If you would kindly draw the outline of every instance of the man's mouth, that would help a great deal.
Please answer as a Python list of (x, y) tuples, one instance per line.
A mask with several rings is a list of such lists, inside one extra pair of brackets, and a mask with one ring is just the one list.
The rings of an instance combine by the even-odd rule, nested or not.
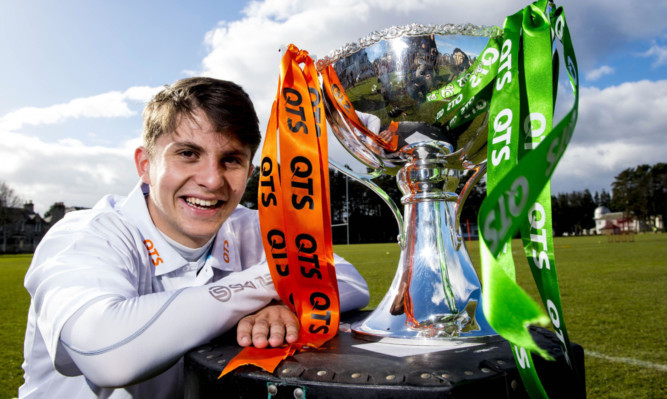
[(191, 206), (196, 208), (203, 209), (212, 209), (221, 206), (222, 201), (218, 200), (205, 200), (200, 198), (192, 197), (183, 197), (186, 203)]

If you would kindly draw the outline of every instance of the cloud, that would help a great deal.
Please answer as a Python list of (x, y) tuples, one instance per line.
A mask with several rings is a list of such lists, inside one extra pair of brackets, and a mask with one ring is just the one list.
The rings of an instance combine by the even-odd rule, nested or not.
[(614, 69), (606, 65), (588, 72), (585, 76), (586, 81), (595, 81), (599, 79), (603, 76), (612, 74), (614, 73)]
[(268, 114), (275, 94), (281, 56), (279, 49), (291, 43), (322, 59), (332, 51), (371, 33), (385, 28), (418, 22), (424, 24), (464, 23), (470, 22), (482, 25), (499, 25), (503, 23), (504, 17), (526, 6), (525, 2), (517, 0), (499, 2), (490, 0), (476, 1), (474, 7), (460, 3), (444, 3), (435, 0), (407, 2), (395, 0), (389, 1), (328, 0), (322, 1), (294, 0), (279, 0), (262, 2), (251, 2), (244, 11), (245, 17), (237, 21), (223, 22), (207, 33), (205, 41), (210, 53), (203, 59), (201, 74), (234, 81), (242, 85), (254, 101), (264, 127), (268, 120)]
[(640, 55), (648, 58), (655, 57), (655, 62), (651, 65), (655, 68), (660, 66), (667, 65), (667, 46), (661, 46), (656, 43), (654, 43), (650, 49)]
[(3, 139), (0, 148), (0, 158), (5, 166), (0, 170), (0, 181), (5, 181), (24, 199), (33, 201), (36, 211), (42, 214), (55, 202), (61, 201), (70, 206), (80, 206), (91, 207), (104, 195), (110, 193), (126, 194), (137, 181), (133, 161), (133, 151), (138, 144), (138, 139), (128, 141), (115, 148), (96, 146), (88, 146), (75, 139), (65, 139), (55, 143), (49, 143), (37, 138), (8, 131), (0, 131)]
[[(241, 20), (222, 21), (208, 32), (204, 40), (208, 51), (198, 71), (187, 70), (186, 75), (206, 75), (235, 81), (246, 89), (255, 103), (262, 127), (266, 126), (277, 83), (281, 55), (278, 50), (291, 42), (321, 58), (346, 44), (377, 30), (411, 23), (436, 24), (469, 22), (480, 25), (502, 25), (504, 18), (529, 4), (524, 0), (480, 0), (465, 2), (382, 0), (276, 0), (249, 2)], [(25, 199), (31, 199), (42, 214), (54, 201), (63, 201), (68, 205), (91, 206), (106, 193), (126, 194), (137, 181), (131, 154), (138, 143), (134, 140), (109, 147), (93, 146), (70, 138), (54, 142), (15, 133), (28, 126), (61, 124), (70, 120), (87, 118), (128, 119), (141, 113), (137, 103), (144, 103), (160, 88), (143, 86), (100, 94), (42, 108), (25, 107), (0, 117), (0, 157), (3, 161), (0, 178), (8, 183)], [(553, 177), (554, 191), (561, 192), (576, 189), (609, 189), (615, 175), (625, 168), (662, 161), (667, 150), (663, 133), (667, 118), (663, 113), (667, 106), (667, 81), (639, 81), (602, 89), (591, 87), (581, 89), (579, 120), (573, 139)], [(608, 1), (598, 0), (580, 1), (562, 0), (581, 70), (592, 70), (585, 77), (590, 82), (614, 71), (610, 66), (596, 67), (604, 63), (603, 59), (625, 45), (652, 39), (664, 33), (664, 17), (667, 13), (667, 2), (623, 2), (610, 6)], [(654, 44), (642, 55), (655, 58), (655, 67), (667, 63), (665, 47)], [(92, 129), (88, 134), (97, 134), (98, 130)], [(108, 130), (97, 129), (104, 135)], [(116, 132), (128, 131), (114, 128)]]
[[(205, 40), (208, 52), (201, 65), (201, 74), (235, 81), (246, 89), (255, 103), (263, 125), (268, 121), (268, 115), (275, 92), (280, 60), (279, 49), (291, 43), (321, 58), (346, 44), (388, 27), (416, 23), (427, 24), (462, 23), (469, 22), (480, 25), (502, 25), (505, 18), (525, 7), (528, 3), (518, 0), (504, 1), (480, 0), (468, 2), (446, 2), (431, 0), (420, 1), (336, 0), (311, 1), (305, 0), (251, 1), (243, 12), (244, 17), (236, 21), (223, 21), (207, 33)], [(580, 70), (594, 69), (601, 59), (624, 44), (654, 37), (664, 31), (663, 15), (667, 15), (667, 4), (625, 1), (610, 7), (608, 1), (592, 0), (584, 2), (564, 0), (558, 4), (563, 6), (578, 57)], [(590, 75), (591, 80), (610, 71), (603, 67)]]
[(608, 192), (615, 176), (624, 169), (642, 164), (653, 164), (664, 161), (667, 150), (667, 142), (664, 138), (664, 128), (667, 124), (667, 114), (663, 113), (667, 106), (667, 79), (655, 82), (649, 81), (630, 82), (604, 89), (590, 88), (583, 88), (581, 92), (578, 122), (571, 142), (556, 170), (553, 181), (555, 189), (562, 191), (582, 190), (589, 187), (592, 191), (605, 188)]
[(41, 108), (35, 107), (25, 107), (9, 113), (0, 118), (0, 130), (17, 131), (27, 125), (45, 125), (61, 123), (71, 119), (86, 118), (125, 118), (136, 115), (137, 111), (131, 109), (129, 102), (146, 102), (161, 88), (143, 87), (131, 87), (124, 92), (114, 91), (93, 96), (74, 99), (66, 103)]
[(127, 100), (143, 103), (147, 103), (155, 94), (163, 88), (162, 86), (158, 87), (140, 86), (135, 86), (128, 89), (123, 93), (123, 97)]
[(635, 44), (664, 34), (665, 30), (664, 17), (667, 13), (667, 2), (651, 2), (619, 1), (610, 6), (610, 2), (603, 0), (573, 1), (564, 0), (556, 3), (563, 6), (572, 37), (574, 47), (579, 57), (581, 69), (590, 69), (597, 65), (599, 60), (603, 59), (627, 45)]
[[(279, 50), (291, 43), (307, 51), (315, 58), (323, 58), (348, 43), (356, 42), (372, 33), (393, 26), (400, 26), (414, 23), (429, 24), (460, 24), (469, 22), (480, 25), (502, 25), (505, 17), (525, 7), (525, 1), (515, 0), (500, 2), (492, 0), (477, 0), (474, 7), (460, 2), (443, 4), (440, 0), (416, 1), (407, 2), (396, 0), (383, 1), (335, 0), (310, 1), (306, 0), (277, 0), (261, 2), (251, 2), (244, 12), (245, 17), (236, 21), (222, 21), (206, 35), (205, 42), (209, 52), (203, 60), (200, 74), (233, 81), (241, 85), (249, 94), (254, 103), (263, 129), (267, 124), (278, 81), (281, 54)], [(351, 160), (335, 140), (330, 140), (331, 154), (336, 159)]]
[(580, 117), (579, 122), (586, 133), (582, 138), (587, 142), (610, 142), (614, 141), (631, 142), (647, 142), (655, 145), (664, 142), (664, 129), (667, 124), (667, 115), (664, 111), (667, 107), (667, 80), (653, 81), (644, 80), (636, 82), (629, 82), (616, 86), (612, 86), (602, 90), (595, 88), (582, 88), (579, 110)]
[[(502, 25), (505, 17), (525, 7), (526, 1), (483, 1), (448, 3), (437, 1), (371, 1), (356, 0), (334, 1), (281, 0), (249, 3), (241, 20), (221, 23), (207, 34), (206, 41), (209, 52), (202, 62), (202, 74), (236, 81), (246, 89), (255, 103), (262, 126), (266, 126), (276, 88), (280, 59), (279, 48), (291, 43), (321, 58), (330, 52), (377, 30), (411, 23), (434, 24), (471, 22), (480, 25)], [(661, 113), (667, 107), (664, 91), (667, 83), (646, 81), (626, 84), (606, 89), (582, 88), (578, 124), (572, 144), (554, 177), (555, 186), (566, 191), (582, 182), (580, 165), (585, 159), (591, 186), (608, 188), (614, 176), (624, 168), (634, 166), (636, 158), (652, 162), (660, 161), (659, 152), (667, 150), (660, 145), (661, 126), (667, 126), (667, 121)], [(667, 14), (667, 4), (622, 2), (610, 7), (608, 2), (600, 0), (582, 2), (565, 0), (558, 3), (563, 6), (578, 58), (580, 71), (593, 69), (585, 76), (590, 83), (614, 71), (611, 66), (593, 67), (622, 45), (657, 36), (665, 30), (662, 15)], [(649, 52), (654, 56), (660, 55), (660, 49), (654, 46)]]

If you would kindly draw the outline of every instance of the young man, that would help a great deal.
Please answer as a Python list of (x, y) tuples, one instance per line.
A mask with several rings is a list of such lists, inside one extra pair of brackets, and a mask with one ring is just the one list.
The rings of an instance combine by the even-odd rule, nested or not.
[[(70, 213), (48, 232), (36, 251), (24, 283), (32, 297), (24, 347), (25, 384), (19, 389), (19, 398), (182, 398), (182, 355), (237, 325), (237, 339), (240, 345), (275, 346), (298, 339), (298, 321), (292, 312), (279, 303), (262, 248), (257, 212), (238, 206), (252, 168), (251, 161), (261, 139), (256, 114), (247, 94), (234, 83), (206, 78), (191, 78), (180, 81), (158, 93), (144, 111), (143, 145), (134, 152), (140, 182), (127, 197), (106, 196), (93, 209)], [(348, 262), (335, 257), (342, 311), (363, 307), (368, 303), (368, 291), (364, 280)]]

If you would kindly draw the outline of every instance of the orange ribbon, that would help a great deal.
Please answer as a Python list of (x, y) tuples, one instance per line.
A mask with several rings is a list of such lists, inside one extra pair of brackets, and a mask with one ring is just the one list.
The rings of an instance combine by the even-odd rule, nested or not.
[(242, 365), (252, 364), (272, 372), (281, 360), (303, 347), (320, 347), (337, 334), (340, 319), (338, 290), (334, 264), (329, 201), (328, 156), (327, 136), (323, 101), (317, 71), (308, 53), (290, 45), (282, 60), (278, 94), (273, 105), (262, 154), (258, 199), (258, 205), (263, 243), (272, 278), (277, 291), (284, 303), (297, 313), (300, 324), (299, 340), (295, 344), (270, 349), (244, 348), (225, 368), (220, 377)]
[(363, 123), (359, 119), (351, 102), (347, 96), (332, 65), (328, 65), (321, 70), (324, 86), (327, 94), (336, 110), (344, 115), (350, 124), (359, 131), (374, 141), (381, 147), (391, 152), (395, 152), (398, 147), (398, 141), (399, 137), (396, 133), (398, 126), (397, 122), (392, 122), (388, 129), (394, 134), (390, 142), (384, 141), (374, 133), (369, 131)]

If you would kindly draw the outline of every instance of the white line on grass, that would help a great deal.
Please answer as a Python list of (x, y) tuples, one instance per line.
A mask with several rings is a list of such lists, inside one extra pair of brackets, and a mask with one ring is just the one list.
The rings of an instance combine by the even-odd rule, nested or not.
[(585, 350), (585, 355), (605, 360), (637, 366), (643, 367), (650, 368), (661, 371), (667, 371), (667, 365), (664, 365), (656, 363), (638, 360), (638, 359), (623, 357), (616, 357), (610, 356), (600, 353), (593, 351)]

